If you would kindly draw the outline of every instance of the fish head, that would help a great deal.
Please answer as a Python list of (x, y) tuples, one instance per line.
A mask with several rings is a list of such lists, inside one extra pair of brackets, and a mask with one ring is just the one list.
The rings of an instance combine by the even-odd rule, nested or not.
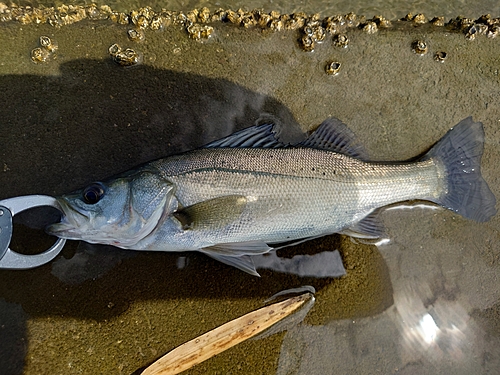
[(173, 195), (173, 185), (155, 173), (145, 170), (132, 173), (128, 173), (118, 178), (102, 182), (94, 182), (84, 188), (57, 198), (62, 210), (62, 218), (60, 222), (49, 226), (46, 230), (49, 234), (62, 238), (85, 241), (91, 243), (107, 244), (124, 248), (130, 248), (153, 231), (164, 216), (175, 209), (175, 199)]

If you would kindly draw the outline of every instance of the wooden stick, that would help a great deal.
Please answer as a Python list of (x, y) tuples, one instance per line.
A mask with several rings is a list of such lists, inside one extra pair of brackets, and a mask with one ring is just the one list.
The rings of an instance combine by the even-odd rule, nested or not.
[(150, 366), (141, 375), (170, 375), (177, 374), (190, 368), (260, 333), (292, 313), (304, 304), (311, 294), (306, 293), (290, 298), (281, 302), (264, 307), (233, 320), (175, 348)]

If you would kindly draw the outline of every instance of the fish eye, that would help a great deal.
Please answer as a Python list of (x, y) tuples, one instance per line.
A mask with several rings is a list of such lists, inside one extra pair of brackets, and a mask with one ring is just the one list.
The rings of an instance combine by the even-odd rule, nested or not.
[(82, 197), (85, 203), (90, 204), (96, 204), (101, 199), (105, 192), (104, 190), (104, 186), (100, 183), (92, 183), (92, 184), (88, 186), (83, 190)]

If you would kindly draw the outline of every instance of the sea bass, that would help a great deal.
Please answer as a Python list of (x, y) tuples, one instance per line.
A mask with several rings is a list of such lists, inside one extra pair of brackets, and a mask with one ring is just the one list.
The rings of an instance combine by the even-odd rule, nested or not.
[(412, 162), (371, 162), (347, 126), (333, 117), (325, 121), (304, 141), (291, 145), (280, 143), (273, 129), (273, 124), (256, 125), (195, 150), (150, 162), (114, 178), (91, 184), (83, 189), (57, 198), (64, 212), (61, 221), (48, 227), (47, 232), (62, 238), (81, 240), (91, 243), (108, 244), (125, 249), (167, 251), (200, 251), (220, 261), (257, 275), (251, 256), (268, 252), (283, 242), (296, 243), (309, 239), (335, 233), (341, 233), (362, 238), (377, 238), (383, 233), (376, 217), (380, 208), (393, 203), (409, 200), (424, 200), (436, 203), (465, 217), (480, 222), (489, 220), (496, 212), (496, 199), (479, 172), (484, 140), (483, 124), (468, 117), (453, 128), (423, 156)]

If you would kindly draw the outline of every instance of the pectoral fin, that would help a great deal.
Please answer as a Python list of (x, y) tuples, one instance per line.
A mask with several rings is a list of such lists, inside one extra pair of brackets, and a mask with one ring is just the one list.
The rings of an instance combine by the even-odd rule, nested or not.
[(230, 195), (216, 198), (200, 202), (177, 211), (172, 214), (180, 223), (184, 230), (194, 229), (201, 230), (222, 228), (235, 221), (239, 218), (247, 203), (246, 197), (239, 195)]

